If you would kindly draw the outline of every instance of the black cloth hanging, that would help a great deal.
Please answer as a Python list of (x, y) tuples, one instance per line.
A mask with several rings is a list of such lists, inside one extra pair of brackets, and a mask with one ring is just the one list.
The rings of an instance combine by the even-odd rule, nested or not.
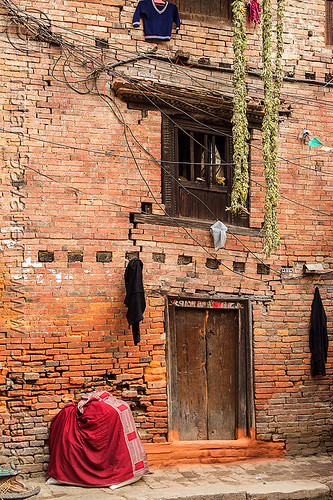
[(141, 260), (136, 258), (130, 260), (125, 271), (125, 279), (126, 295), (124, 303), (128, 308), (126, 316), (129, 324), (132, 328), (134, 343), (136, 346), (140, 341), (140, 331), (139, 324), (143, 317), (143, 313), (146, 307), (142, 275), (143, 264)]
[(320, 375), (326, 375), (325, 364), (327, 360), (328, 343), (327, 326), (327, 320), (325, 311), (322, 302), (318, 287), (316, 287), (311, 309), (311, 318), (309, 342), (310, 350), (312, 355), (311, 358), (311, 370), (313, 376)]

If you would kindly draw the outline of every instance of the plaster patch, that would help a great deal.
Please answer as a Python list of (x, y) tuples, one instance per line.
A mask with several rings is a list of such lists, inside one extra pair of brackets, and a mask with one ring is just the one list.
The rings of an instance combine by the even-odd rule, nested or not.
[(6, 247), (10, 249), (15, 247), (16, 246), (21, 246), (21, 244), (13, 240), (4, 240), (3, 243), (4, 243)]
[(6, 233), (23, 233), (24, 231), (24, 227), (22, 226), (15, 226), (11, 227), (3, 227), (0, 229), (1, 233), (5, 234)]
[(37, 268), (42, 267), (42, 263), (36, 262), (32, 262), (31, 257), (29, 257), (23, 262), (22, 263), (22, 267), (33, 267)]
[(17, 274), (12, 276), (13, 278), (13, 279), (17, 280), (24, 279), (22, 280), (26, 280), (28, 279), (27, 275), (21, 274)]

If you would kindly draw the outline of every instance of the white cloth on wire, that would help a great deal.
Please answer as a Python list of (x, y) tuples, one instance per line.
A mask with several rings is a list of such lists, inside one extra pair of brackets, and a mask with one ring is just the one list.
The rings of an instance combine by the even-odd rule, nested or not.
[(213, 237), (214, 241), (214, 246), (216, 251), (223, 247), (224, 247), (226, 240), (227, 236), (226, 233), (228, 229), (221, 221), (217, 221), (210, 227), (210, 231)]

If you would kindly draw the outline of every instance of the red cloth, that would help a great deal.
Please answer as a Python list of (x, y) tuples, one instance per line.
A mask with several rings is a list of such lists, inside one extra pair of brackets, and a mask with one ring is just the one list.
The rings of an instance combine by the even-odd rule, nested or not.
[(261, 23), (260, 13), (262, 9), (261, 5), (259, 4), (257, 0), (249, 0), (247, 4), (248, 10), (248, 17), (250, 24), (254, 23), (256, 28), (257, 24)]
[(116, 399), (107, 392), (97, 392), (85, 396), (78, 405), (67, 405), (55, 416), (51, 423), (49, 440), (50, 458), (47, 476), (62, 482), (80, 485), (99, 486), (113, 485), (149, 472), (144, 449), (137, 432), (131, 411), (127, 403)]

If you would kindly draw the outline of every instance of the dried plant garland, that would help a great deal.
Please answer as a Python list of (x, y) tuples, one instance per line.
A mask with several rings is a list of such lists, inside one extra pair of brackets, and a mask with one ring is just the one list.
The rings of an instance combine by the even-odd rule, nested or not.
[[(265, 95), (264, 102), (264, 116), (262, 128), (263, 134), (263, 153), (266, 187), (264, 223), (266, 238), (264, 250), (269, 257), (272, 251), (277, 249), (280, 243), (280, 239), (277, 218), (279, 195), (279, 188), (277, 166), (277, 146), (280, 100), (282, 80), (283, 28), (284, 6), (284, 0), (277, 0), (276, 47), (276, 56), (274, 73), (272, 66), (272, 13), (271, 0), (262, 0), (262, 54), (263, 66), (262, 77), (264, 84)], [(248, 142), (249, 137), (248, 124), (246, 113), (247, 108), (246, 99), (246, 85), (245, 78), (246, 74), (245, 53), (247, 42), (245, 26), (246, 14), (246, 8), (244, 0), (234, 0), (232, 5), (234, 29), (233, 36), (234, 64), (234, 77), (233, 122), (234, 175), (230, 210), (235, 213), (245, 211), (249, 185), (248, 160)]]
[(273, 75), (272, 62), (272, 15), (271, 0), (263, 0), (262, 7), (262, 31), (263, 49), (262, 54), (263, 66), (262, 77), (264, 84), (265, 95), (264, 102), (264, 118), (262, 127), (263, 135), (263, 153), (266, 187), (264, 224), (266, 241), (264, 250), (269, 257), (272, 251), (277, 249), (280, 243), (280, 238), (278, 226), (277, 216), (279, 196), (279, 187), (277, 165), (277, 145), (279, 118), (280, 98), (282, 82), (283, 27), (284, 5), (284, 0), (277, 0), (277, 17), (276, 32), (277, 34), (275, 70)]
[(247, 110), (245, 77), (246, 73), (245, 62), (245, 52), (247, 45), (247, 40), (245, 28), (246, 8), (244, 0), (234, 0), (232, 4), (233, 20), (234, 27), (233, 36), (234, 64), (234, 72), (233, 81), (234, 87), (232, 127), (233, 139), (233, 157), (234, 167), (233, 184), (231, 198), (231, 211), (237, 213), (247, 211), (246, 207), (249, 183), (248, 162), (248, 142), (249, 137), (248, 124), (246, 112)]

